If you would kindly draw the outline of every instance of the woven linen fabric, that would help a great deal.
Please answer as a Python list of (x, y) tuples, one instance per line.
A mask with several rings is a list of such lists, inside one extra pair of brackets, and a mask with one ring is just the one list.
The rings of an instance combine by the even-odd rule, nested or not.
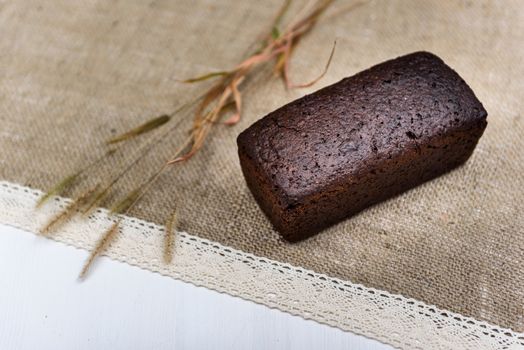
[[(524, 331), (524, 140), (523, 102), (524, 12), (519, 1), (370, 1), (350, 11), (341, 11), (353, 2), (338, 1), (293, 53), (291, 69), (293, 81), (309, 81), (321, 72), (335, 38), (338, 49), (327, 76), (311, 89), (286, 91), (281, 82), (262, 72), (248, 82), (242, 121), (234, 127), (218, 126), (203, 150), (189, 162), (164, 174), (130, 215), (162, 225), (176, 202), (180, 209), (180, 230), (236, 249), (353, 282), (399, 294), (520, 332)], [(176, 80), (235, 66), (269, 26), (280, 2), (188, 0), (38, 1), (0, 1), (0, 179), (43, 190), (103, 154), (106, 140), (156, 115), (164, 114), (195, 98), (211, 85), (183, 85)], [(387, 59), (422, 49), (439, 55), (467, 81), (488, 112), (488, 126), (471, 159), (459, 169), (366, 211), (296, 245), (282, 241), (259, 209), (244, 182), (237, 159), (236, 135), (260, 117), (289, 101)], [(173, 154), (191, 126), (191, 111), (178, 114), (177, 127), (120, 181), (116, 183), (113, 200), (132, 190)], [(144, 137), (128, 142), (124, 151), (117, 151), (111, 162), (100, 163), (83, 185), (111, 176), (117, 165), (127, 164), (147, 141)], [(290, 11), (296, 13), (304, 3), (296, 1)]]

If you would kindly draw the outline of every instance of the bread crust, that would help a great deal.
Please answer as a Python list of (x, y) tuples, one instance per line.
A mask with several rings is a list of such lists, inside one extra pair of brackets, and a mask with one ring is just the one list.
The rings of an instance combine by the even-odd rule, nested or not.
[(240, 134), (237, 139), (240, 162), (247, 184), (260, 206), (277, 230), (289, 241), (297, 241), (306, 238), (339, 221), (349, 217), (374, 204), (389, 198), (445, 173), (464, 163), (471, 155), (487, 124), (487, 112), (463, 79), (435, 55), (425, 52), (417, 52), (382, 63), (290, 103), (265, 116)]

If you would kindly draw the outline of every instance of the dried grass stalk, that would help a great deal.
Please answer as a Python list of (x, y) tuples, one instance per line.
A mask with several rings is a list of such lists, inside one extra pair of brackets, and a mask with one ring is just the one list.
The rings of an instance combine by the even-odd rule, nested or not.
[(103, 234), (97, 243), (95, 247), (91, 252), (82, 269), (79, 275), (79, 279), (84, 279), (86, 276), (96, 257), (105, 250), (110, 243), (115, 239), (117, 234), (119, 230), (120, 220), (118, 220), (111, 225)]
[(74, 184), (80, 175), (81, 171), (76, 173), (68, 176), (63, 179), (56, 184), (40, 198), (36, 204), (36, 208), (40, 207), (48, 200), (55, 195), (60, 195)]
[(86, 201), (86, 205), (82, 208), (81, 212), (83, 216), (90, 214), (92, 210), (96, 207), (108, 197), (110, 193), (110, 187), (106, 186), (105, 188), (99, 191), (93, 195), (89, 201)]
[(155, 129), (167, 123), (171, 118), (169, 115), (162, 115), (152, 119), (137, 127), (126, 132), (107, 141), (108, 144), (112, 144), (124, 141), (140, 135), (146, 133)]
[(114, 205), (110, 210), (111, 214), (118, 213), (123, 213), (129, 210), (134, 203), (136, 202), (139, 197), (141, 193), (141, 189), (139, 188), (132, 191), (122, 200)]
[(176, 208), (175, 208), (167, 221), (165, 226), (164, 249), (163, 257), (165, 264), (169, 264), (172, 262), (174, 246), (174, 240), (176, 232), (177, 221), (177, 217), (178, 217)]
[(254, 72), (255, 67), (269, 62), (275, 59), (274, 70), (284, 81), (287, 88), (301, 88), (311, 86), (320, 80), (326, 73), (331, 63), (335, 51), (336, 43), (334, 44), (323, 72), (316, 78), (309, 82), (301, 84), (293, 84), (289, 78), (289, 63), (292, 51), (300, 38), (311, 30), (317, 22), (320, 15), (332, 4), (333, 0), (318, 0), (308, 14), (294, 20), (283, 30), (279, 29), (280, 24), (292, 1), (286, 0), (278, 12), (269, 31), (262, 42), (262, 47), (231, 70), (208, 73), (196, 78), (183, 80), (187, 83), (194, 83), (213, 78), (220, 77), (219, 81), (209, 89), (204, 99), (198, 107), (194, 118), (193, 129), (191, 133), (191, 144), (183, 154), (174, 157), (166, 163), (173, 164), (189, 160), (197, 151), (201, 149), (212, 128), (217, 122), (226, 106), (233, 102), (236, 110), (234, 114), (223, 123), (227, 125), (233, 125), (239, 122), (242, 114), (242, 100), (241, 83)]
[(44, 235), (48, 235), (51, 231), (61, 224), (65, 223), (68, 219), (72, 217), (77, 211), (91, 199), (98, 189), (99, 185), (98, 185), (86, 191), (79, 196), (70, 203), (61, 211), (53, 217), (47, 222), (45, 226), (40, 229), (40, 234)]
[[(183, 105), (168, 115), (164, 115), (152, 119), (139, 126), (109, 140), (108, 144), (118, 143), (146, 133), (165, 124), (187, 107), (196, 106), (193, 123), (189, 136), (164, 164), (150, 177), (136, 189), (129, 193), (111, 208), (111, 213), (127, 214), (139, 201), (161, 174), (172, 165), (187, 161), (201, 149), (215, 126), (220, 124), (233, 125), (239, 122), (243, 111), (243, 99), (242, 94), (247, 89), (243, 84), (253, 75), (257, 67), (273, 61), (273, 71), (284, 80), (287, 88), (307, 87), (313, 85), (326, 74), (335, 52), (335, 44), (332, 49), (324, 71), (316, 79), (304, 84), (292, 84), (289, 78), (289, 62), (294, 48), (302, 37), (314, 27), (320, 16), (334, 0), (319, 0), (311, 7), (303, 7), (303, 15), (299, 16), (286, 27), (281, 29), (281, 23), (291, 4), (291, 0), (285, 0), (282, 6), (277, 13), (271, 26), (261, 42), (261, 48), (239, 63), (234, 69), (209, 73), (193, 78), (184, 80), (185, 83), (196, 83), (211, 79), (218, 79), (216, 83), (200, 97)], [(151, 139), (142, 147), (132, 161), (118, 170), (117, 174), (110, 177), (105, 187), (100, 190), (97, 188), (87, 191), (47, 224), (41, 232), (47, 232), (81, 208), (86, 214), (108, 197), (114, 184), (152, 150), (154, 146), (165, 139), (183, 120), (179, 120), (168, 128)], [(103, 234), (87, 260), (80, 274), (80, 278), (84, 278), (95, 259), (115, 238), (118, 232), (120, 219)], [(39, 201), (39, 206), (53, 195), (61, 193), (75, 183), (81, 173), (114, 153), (117, 149), (110, 149), (104, 156), (87, 166), (78, 173), (66, 178), (56, 185)], [(166, 222), (165, 244), (163, 257), (167, 264), (172, 261), (174, 239), (176, 228), (177, 214), (175, 210)], [(222, 118), (230, 108), (234, 108), (233, 114), (223, 121)]]

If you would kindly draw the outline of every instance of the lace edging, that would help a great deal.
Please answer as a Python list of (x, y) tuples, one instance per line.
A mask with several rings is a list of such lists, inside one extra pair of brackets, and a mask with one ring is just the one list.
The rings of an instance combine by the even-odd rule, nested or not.
[[(164, 227), (132, 217), (124, 217), (118, 238), (104, 254), (110, 258), (188, 282), (249, 300), (296, 315), (370, 337), (399, 348), (430, 349), (452, 348), (469, 349), (515, 349), (524, 347), (524, 335), (412, 299), (356, 284), (288, 264), (257, 256), (182, 232), (176, 234), (174, 261), (167, 266), (160, 258), (162, 256)], [(38, 211), (34, 209), (37, 198), (42, 195), (41, 191), (0, 180), (0, 223), (14, 226), (32, 232), (37, 232), (47, 219), (69, 203), (69, 199), (56, 197)], [(98, 209), (86, 218), (76, 217), (61, 227), (51, 238), (78, 248), (90, 249), (97, 240), (98, 235), (113, 222), (105, 209)]]

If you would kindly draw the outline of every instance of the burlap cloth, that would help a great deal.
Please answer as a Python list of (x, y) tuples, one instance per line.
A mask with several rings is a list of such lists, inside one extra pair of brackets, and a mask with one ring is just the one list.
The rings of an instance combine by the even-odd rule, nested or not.
[[(292, 63), (293, 79), (303, 83), (320, 73), (335, 37), (339, 40), (336, 54), (328, 75), (312, 89), (286, 92), (279, 80), (258, 78), (245, 96), (246, 109), (240, 124), (234, 127), (218, 127), (204, 150), (188, 163), (164, 175), (132, 215), (162, 224), (175, 201), (181, 206), (181, 229), (235, 248), (413, 298), (518, 331), (524, 331), (524, 142), (523, 99), (524, 15), (521, 1), (372, 1), (348, 13), (337, 11), (351, 3), (339, 1), (325, 16), (338, 15), (325, 20), (297, 46)], [(195, 97), (210, 85), (184, 86), (175, 80), (226, 68), (238, 63), (257, 36), (265, 31), (281, 1), (140, 1), (128, 0), (100, 1), (24, 1), (0, 1), (0, 179), (43, 189), (100, 155), (108, 138)], [(454, 68), (470, 85), (489, 113), (487, 129), (468, 164), (456, 171), (366, 211), (300, 244), (283, 243), (255, 203), (243, 181), (236, 153), (236, 135), (254, 121), (286, 102), (379, 62), (417, 50), (433, 51)], [(190, 126), (190, 117), (116, 186), (116, 195), (131, 190), (172, 153)], [(114, 162), (126, 161), (144, 140), (139, 138), (114, 158)], [(91, 175), (91, 183), (114, 168), (114, 163), (100, 166)], [(296, 1), (293, 12), (304, 3)]]

